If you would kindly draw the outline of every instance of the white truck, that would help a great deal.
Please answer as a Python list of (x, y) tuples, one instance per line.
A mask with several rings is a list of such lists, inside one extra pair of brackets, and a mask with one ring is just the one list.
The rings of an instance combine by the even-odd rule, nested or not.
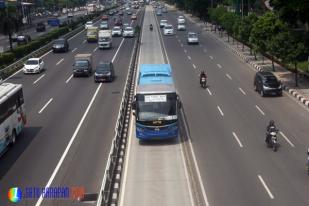
[(112, 31), (110, 30), (100, 30), (99, 33), (98, 45), (99, 49), (110, 48), (112, 48)]

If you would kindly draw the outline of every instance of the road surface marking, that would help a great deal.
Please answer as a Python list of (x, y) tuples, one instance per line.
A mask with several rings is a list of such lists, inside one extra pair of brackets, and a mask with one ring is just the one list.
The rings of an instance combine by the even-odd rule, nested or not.
[(86, 43), (86, 40), (84, 40), (83, 43)]
[(178, 38), (177, 34), (175, 37)]
[(95, 51), (99, 48), (97, 47), (93, 50), (93, 52), (97, 52)]
[(44, 110), (53, 100), (53, 98), (51, 98), (42, 108), (38, 113), (41, 114)]
[(65, 59), (63, 58), (57, 62), (56, 65), (58, 65)]
[(264, 117), (265, 115), (265, 113), (261, 110), (259, 106), (255, 105), (255, 106)]
[(196, 69), (196, 68), (195, 64), (192, 64), (193, 68)]
[(241, 142), (235, 132), (233, 132), (233, 135), (236, 140), (241, 148), (243, 148), (243, 146)]
[(221, 68), (223, 67), (219, 64), (216, 65), (220, 68)]
[(218, 105), (217, 107), (221, 115), (224, 116), (224, 115), (220, 107)]
[(181, 47), (183, 47), (183, 44), (181, 42)]
[(212, 61), (214, 59), (213, 56), (209, 56), (209, 57)]
[(189, 56), (187, 56), (190, 61), (191, 59), (191, 57)]
[[(197, 162), (193, 146), (191, 141), (190, 134), (189, 135), (188, 130), (189, 132), (188, 127), (186, 123), (184, 124), (186, 133), (189, 141), (188, 141), (190, 146), (190, 150), (193, 158), (194, 165), (196, 169), (197, 174), (202, 193), (204, 201), (205, 201), (205, 206), (209, 206), (208, 198), (207, 197), (203, 182), (201, 176), (199, 168)], [(181, 112), (182, 118), (183, 119), (185, 119), (183, 112)]]
[(184, 49), (184, 52), (187, 53), (187, 51), (188, 50)]
[(199, 47), (202, 47), (202, 44), (199, 44)]
[(293, 147), (295, 147), (295, 145), (288, 139), (284, 133), (280, 131), (280, 133), (287, 142)]
[(33, 82), (33, 84), (35, 84), (46, 75), (44, 74), (42, 75), (38, 78), (38, 79)]
[(226, 74), (227, 77), (231, 80), (232, 80), (231, 76), (228, 74)]
[(212, 93), (209, 89), (208, 87), (207, 90), (210, 96), (211, 95), (212, 97)]
[[(46, 188), (50, 187), (54, 179), (62, 164), (65, 159), (66, 156), (69, 151), (71, 146), (76, 138), (79, 131), (94, 101), (102, 85), (102, 83), (100, 83), (97, 88), (88, 106), (79, 123), (66, 148), (62, 155), (53, 172), (48, 182), (45, 187)], [(36, 203), (35, 206), (40, 206), (43, 200), (43, 195), (40, 195), (40, 197)]]
[(243, 89), (239, 87), (239, 89), (241, 92), (242, 93), (245, 95), (247, 94), (243, 91)]
[(66, 80), (66, 84), (67, 83), (72, 79), (73, 75), (72, 75)]
[(262, 175), (258, 175), (258, 177), (260, 181), (264, 187), (268, 194), (271, 199), (274, 199), (274, 196), (273, 195), (266, 184), (261, 176)]
[(178, 40), (179, 44), (181, 42), (179, 38)]
[(207, 49), (202, 50), (206, 53), (207, 53)]
[(71, 51), (73, 52), (77, 50), (77, 48), (75, 48)]

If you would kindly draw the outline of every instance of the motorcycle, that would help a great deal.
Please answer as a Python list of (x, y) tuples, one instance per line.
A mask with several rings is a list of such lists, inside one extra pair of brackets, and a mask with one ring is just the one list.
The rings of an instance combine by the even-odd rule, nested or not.
[(278, 143), (277, 134), (278, 130), (272, 129), (271, 129), (268, 135), (270, 135), (269, 140), (267, 143), (267, 146), (273, 149), (274, 152), (276, 152), (278, 148)]
[(149, 27), (150, 31), (154, 30), (153, 29), (152, 23)]
[(201, 83), (201, 87), (205, 89), (206, 87), (206, 77), (202, 77), (201, 80), (200, 85)]

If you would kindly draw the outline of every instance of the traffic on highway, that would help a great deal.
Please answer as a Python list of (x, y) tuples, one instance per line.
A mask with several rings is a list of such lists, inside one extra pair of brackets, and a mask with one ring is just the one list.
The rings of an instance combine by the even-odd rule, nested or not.
[[(227, 206), (269, 205), (276, 206), (309, 206), (309, 127), (309, 107), (289, 93), (284, 82), (272, 69), (264, 70), (257, 69), (234, 52), (231, 46), (232, 41), (226, 41), (192, 15), (169, 2), (143, 0), (137, 1), (128, 0), (108, 9), (94, 2), (88, 2), (80, 14), (99, 12), (99, 16), (85, 21), (77, 27), (78, 31), (68, 38), (64, 35), (50, 40), (51, 47), (43, 55), (34, 53), (8, 77), (0, 79), (0, 205), (32, 205), (36, 206), (75, 205), (166, 206)], [(53, 27), (46, 22), (30, 29), (16, 40), (24, 44), (38, 37), (32, 33), (49, 33)], [(66, 11), (65, 18), (78, 18), (77, 11)], [(4, 47), (9, 47), (3, 38), (0, 43)]]

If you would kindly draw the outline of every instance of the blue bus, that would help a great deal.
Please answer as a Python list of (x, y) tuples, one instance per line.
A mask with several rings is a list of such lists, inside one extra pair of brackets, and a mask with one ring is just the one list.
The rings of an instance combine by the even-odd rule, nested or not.
[(133, 109), (135, 109), (136, 125), (136, 137), (143, 140), (176, 138), (178, 135), (178, 113), (180, 106), (180, 102), (174, 85), (171, 66), (167, 64), (142, 64), (140, 67), (136, 94), (134, 100)]

